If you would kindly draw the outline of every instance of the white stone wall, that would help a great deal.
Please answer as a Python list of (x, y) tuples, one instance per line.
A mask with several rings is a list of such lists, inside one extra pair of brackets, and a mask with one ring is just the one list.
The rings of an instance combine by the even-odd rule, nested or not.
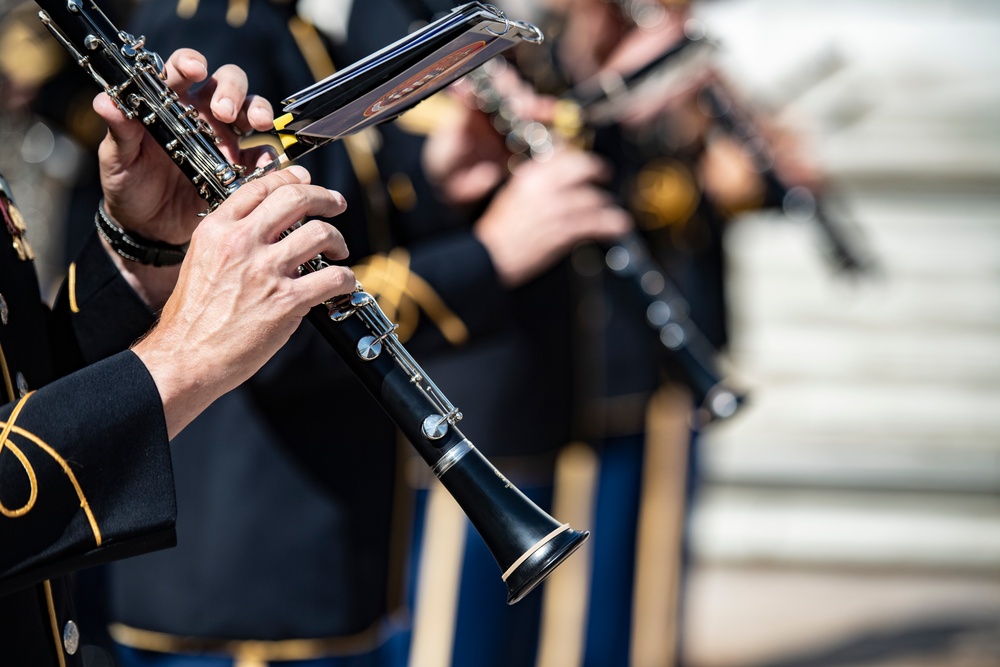
[(841, 190), (846, 204), (878, 255), (882, 272), (873, 280), (851, 281), (831, 275), (817, 248), (814, 228), (764, 215), (740, 220), (729, 236), (735, 338), (731, 352), (733, 365), (752, 390), (751, 404), (736, 420), (713, 429), (705, 438), (706, 482), (694, 523), (696, 553), (706, 562), (931, 566), (1000, 574), (1000, 3), (984, 1), (841, 0), (837, 3), (796, 0), (736, 0), (704, 3), (699, 13), (726, 47), (726, 70), (758, 103), (780, 109), (780, 118), (800, 128)]

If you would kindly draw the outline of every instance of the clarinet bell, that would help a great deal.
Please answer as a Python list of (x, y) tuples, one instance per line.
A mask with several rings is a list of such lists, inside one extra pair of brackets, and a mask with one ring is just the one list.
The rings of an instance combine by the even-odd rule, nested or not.
[(589, 532), (573, 530), (568, 524), (561, 524), (540, 508), (510, 482), (474, 447), (468, 446), (457, 461), (437, 477), (458, 503), (478, 532), (499, 566), (508, 589), (508, 604), (513, 606), (539, 584), (589, 537)]
[(541, 546), (509, 571), (509, 576), (506, 572), (504, 580), (508, 588), (508, 605), (513, 605), (529, 593), (569, 556), (586, 541), (590, 534), (588, 531), (577, 531), (564, 524), (558, 534), (543, 542)]

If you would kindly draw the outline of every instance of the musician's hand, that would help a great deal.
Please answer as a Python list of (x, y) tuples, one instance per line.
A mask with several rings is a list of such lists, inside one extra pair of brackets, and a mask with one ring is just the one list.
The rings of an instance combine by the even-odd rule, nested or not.
[[(720, 75), (706, 56), (700, 59), (690, 58), (680, 66), (664, 65), (664, 71), (676, 73), (671, 77), (662, 75), (658, 85), (641, 86), (619, 103), (620, 110), (615, 120), (627, 127), (642, 127), (666, 114), (685, 113), (703, 87), (718, 80)], [(686, 7), (664, 7), (665, 19), (652, 26), (644, 28), (635, 27), (625, 34), (602, 65), (599, 77), (613, 87), (616, 76), (626, 76), (639, 70), (685, 39), (684, 27), (690, 10)]]
[(510, 156), (503, 143), (503, 138), (491, 127), (489, 119), (486, 115), (471, 107), (471, 103), (459, 88), (455, 88), (447, 116), (429, 136), (423, 150), (422, 164), (428, 179), (435, 187), (440, 197), (451, 205), (460, 206), (479, 201), (497, 187), (507, 175), (507, 160)]
[(487, 249), (502, 283), (509, 288), (518, 287), (545, 271), (566, 255), (577, 244), (586, 240), (608, 240), (624, 234), (632, 224), (628, 215), (612, 203), (610, 195), (597, 184), (607, 178), (607, 166), (592, 155), (572, 150), (564, 150), (557, 152), (549, 162), (525, 162), (500, 191), (474, 228), (474, 233)]
[[(505, 144), (505, 139), (492, 125), (490, 116), (478, 110), (473, 87), (463, 78), (449, 89), (451, 104), (448, 118), (443, 118), (425, 144), (422, 160), (425, 173), (444, 201), (457, 206), (478, 202), (491, 193), (508, 177), (511, 154)], [(491, 63), (490, 75), (494, 86), (517, 117), (534, 120), (546, 124), (551, 123), (554, 111), (555, 99), (536, 94), (512, 69), (499, 62)]]
[[(99, 150), (101, 178), (108, 212), (121, 226), (142, 236), (175, 244), (187, 243), (200, 219), (197, 214), (206, 210), (207, 204), (198, 195), (194, 187), (138, 120), (128, 120), (106, 94), (102, 93), (94, 100), (94, 107), (108, 125), (109, 131)], [(208, 63), (201, 54), (191, 49), (179, 49), (166, 62), (167, 84), (180, 95), (181, 103), (194, 105), (202, 119), (210, 123), (222, 141), (220, 148), (231, 162), (253, 168), (269, 161), (266, 149), (239, 150), (237, 136), (229, 126), (235, 126), (242, 132), (271, 130), (273, 114), (270, 104), (262, 98), (247, 95), (247, 77), (240, 68), (226, 64), (209, 77)]]
[(815, 157), (815, 151), (809, 149), (805, 135), (789, 127), (770, 122), (762, 124), (762, 131), (769, 144), (775, 171), (781, 181), (790, 187), (802, 186), (814, 193), (822, 192), (826, 183), (826, 175)]
[[(726, 134), (709, 138), (700, 166), (700, 175), (705, 191), (712, 200), (724, 210), (733, 213), (756, 208), (765, 200), (765, 184), (751, 157), (751, 152), (760, 149), (752, 143), (742, 144)], [(790, 128), (779, 125), (759, 114), (754, 119), (754, 123), (766, 145), (773, 169), (783, 183), (790, 187), (802, 186), (815, 193), (821, 192), (824, 184), (824, 175), (818, 163), (808, 157), (808, 151), (804, 150), (802, 136)]]
[(346, 267), (334, 266), (299, 276), (298, 266), (321, 252), (334, 261), (348, 256), (344, 239), (332, 225), (314, 219), (281, 239), (281, 233), (305, 216), (336, 216), (347, 207), (341, 194), (308, 184), (308, 172), (295, 166), (243, 186), (196, 229), (176, 286), (161, 315), (158, 325), (133, 348), (149, 369), (164, 402), (168, 431), (171, 437), (214, 400), (252, 375), (283, 345), (312, 306), (355, 289), (354, 274)]
[(699, 165), (699, 176), (705, 193), (719, 208), (730, 214), (755, 208), (763, 203), (765, 195), (765, 187), (760, 175), (754, 168), (752, 160), (737, 142), (725, 136), (720, 136), (708, 142)]
[(672, 46), (685, 38), (685, 23), (690, 17), (690, 9), (687, 5), (678, 7), (663, 7), (661, 19), (650, 25), (632, 27), (623, 34), (600, 66), (601, 70), (627, 74), (639, 70)]
[(616, 3), (603, 0), (569, 0), (557, 15), (561, 14), (566, 22), (562, 30), (557, 45), (560, 65), (574, 82), (579, 82), (589, 78), (598, 72), (610, 52), (619, 41), (626, 27), (622, 19), (620, 9)]

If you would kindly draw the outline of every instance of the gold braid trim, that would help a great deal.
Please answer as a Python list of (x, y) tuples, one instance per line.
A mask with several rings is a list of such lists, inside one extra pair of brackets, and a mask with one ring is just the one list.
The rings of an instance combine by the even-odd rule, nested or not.
[(17, 518), (26, 514), (32, 510), (37, 499), (38, 486), (37, 479), (33, 467), (22, 450), (9, 441), (9, 436), (29, 394), (19, 401), (12, 412), (0, 435), (0, 457), (5, 447), (9, 449), (20, 462), (29, 480), (30, 491), (28, 501), (20, 508), (12, 510), (8, 508), (0, 501), (0, 513), (9, 518)]
[(387, 255), (374, 255), (364, 260), (353, 268), (356, 276), (369, 292), (377, 297), (380, 305), (391, 321), (399, 318), (398, 337), (404, 342), (412, 336), (419, 322), (419, 312), (423, 310), (450, 344), (457, 346), (468, 341), (469, 334), (467, 326), (445, 303), (433, 288), (422, 278), (410, 270), (410, 255), (404, 248), (395, 248)]
[(70, 264), (67, 277), (69, 306), (72, 313), (76, 314), (80, 312), (78, 304), (76, 291), (77, 273), (76, 262)]
[(376, 625), (356, 634), (342, 637), (307, 639), (294, 639), (269, 641), (257, 640), (235, 640), (179, 636), (137, 628), (114, 622), (107, 628), (114, 641), (129, 648), (162, 653), (197, 655), (228, 655), (242, 662), (298, 661), (333, 656), (358, 654), (372, 650), (379, 645), (379, 629)]
[(98, 524), (87, 499), (72, 469), (67, 462), (54, 448), (31, 432), (16, 426), (15, 422), (26, 402), (35, 392), (30, 392), (17, 403), (7, 423), (1, 422), (3, 429), (0, 433), (0, 456), (5, 448), (9, 448), (22, 464), (31, 484), (32, 492), (28, 502), (21, 508), (12, 511), (0, 504), (0, 512), (11, 519), (26, 515), (32, 510), (37, 498), (37, 478), (33, 467), (21, 450), (9, 441), (10, 434), (14, 433), (32, 442), (57, 462), (73, 486), (94, 535), (96, 546), (102, 546), (102, 537)]

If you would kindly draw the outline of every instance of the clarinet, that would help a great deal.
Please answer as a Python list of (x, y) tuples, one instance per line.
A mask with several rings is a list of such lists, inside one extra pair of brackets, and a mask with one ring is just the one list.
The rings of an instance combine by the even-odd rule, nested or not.
[[(355, 291), (314, 307), (308, 317), (391, 418), (465, 512), (494, 555), (508, 589), (508, 605), (519, 601), (585, 541), (590, 533), (575, 530), (549, 516), (506, 479), (455, 426), (463, 415), (442, 393), (397, 339), (396, 326), (383, 314), (376, 301), (358, 284)], [(93, 0), (39, 0), (41, 21), (84, 70), (96, 81), (127, 117), (139, 120), (191, 181), (212, 212), (241, 186), (290, 162), (285, 155), (251, 173), (229, 162), (217, 147), (219, 139), (192, 106), (184, 105), (166, 84), (163, 59), (145, 48), (144, 39), (116, 28)], [(329, 264), (318, 256), (299, 267), (302, 272), (320, 271)]]
[(791, 219), (812, 220), (817, 224), (827, 243), (835, 269), (855, 273), (865, 273), (874, 270), (874, 261), (868, 251), (862, 249), (862, 240), (859, 229), (848, 228), (844, 222), (830, 215), (823, 198), (805, 186), (789, 186), (774, 169), (774, 159), (768, 143), (756, 127), (749, 113), (739, 107), (728, 92), (720, 85), (709, 83), (702, 87), (698, 93), (701, 110), (722, 130), (742, 144), (745, 153), (751, 157), (753, 167), (763, 180), (765, 191), (765, 201), (775, 203)]
[[(689, 317), (689, 305), (653, 255), (644, 237), (637, 230), (632, 230), (605, 247), (605, 264), (613, 274), (629, 284), (645, 306), (644, 319), (667, 354), (667, 358), (691, 393), (700, 426), (736, 415), (743, 402), (743, 397), (731, 388), (723, 377), (717, 361), (721, 354)], [(478, 108), (491, 116), (494, 129), (504, 136), (513, 160), (528, 159), (546, 160), (560, 141), (559, 118), (563, 119), (563, 133), (576, 138), (582, 134), (580, 116), (566, 100), (560, 101), (562, 112), (557, 110), (557, 128), (555, 133), (540, 123), (519, 117), (510, 107), (494, 83), (493, 69), (506, 66), (506, 60), (497, 58), (465, 76), (472, 86)]]
[[(866, 248), (860, 230), (831, 215), (824, 199), (805, 186), (789, 186), (773, 169), (774, 159), (768, 143), (757, 128), (748, 110), (739, 107), (734, 99), (720, 84), (708, 83), (697, 93), (701, 109), (719, 129), (741, 143), (764, 184), (766, 201), (774, 204), (791, 219), (812, 220), (825, 238), (835, 269), (855, 273), (866, 273), (875, 269), (876, 262)], [(663, 0), (609, 0), (616, 5), (624, 22), (639, 28), (657, 24), (664, 19), (668, 3)], [(624, 78), (622, 82), (625, 86), (646, 76), (653, 70), (662, 67), (682, 52), (707, 41), (702, 28), (696, 21), (685, 28), (686, 37), (648, 65)]]

